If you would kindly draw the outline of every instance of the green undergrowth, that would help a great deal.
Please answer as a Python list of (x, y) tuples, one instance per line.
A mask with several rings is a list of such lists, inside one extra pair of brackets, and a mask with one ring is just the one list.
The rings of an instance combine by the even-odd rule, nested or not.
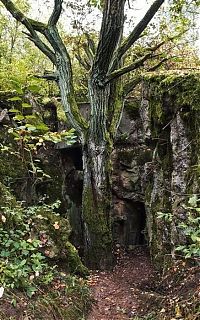
[(0, 301), (0, 319), (15, 320), (21, 319), (38, 320), (48, 319), (49, 320), (81, 320), (86, 319), (86, 315), (91, 305), (90, 293), (84, 279), (75, 276), (67, 275), (60, 272), (51, 284), (51, 286), (42, 286), (38, 287), (38, 292), (30, 300), (23, 292), (15, 290), (8, 290)]
[(68, 219), (57, 214), (57, 210), (60, 204), (58, 201), (50, 205), (43, 204), (39, 206), (23, 207), (3, 184), (0, 183), (0, 271), (1, 275), (0, 280), (0, 319), (71, 319), (82, 319), (89, 305), (89, 291), (83, 279), (88, 275), (88, 270), (83, 264), (76, 249), (68, 240), (71, 230)]

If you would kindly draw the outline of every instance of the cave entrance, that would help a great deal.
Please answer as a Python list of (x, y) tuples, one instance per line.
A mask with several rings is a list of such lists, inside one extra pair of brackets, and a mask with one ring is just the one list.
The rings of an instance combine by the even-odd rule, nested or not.
[(81, 171), (83, 170), (82, 155), (82, 150), (80, 146), (76, 144), (75, 145), (66, 147), (62, 149), (61, 150), (62, 158), (64, 158), (69, 161), (70, 158), (74, 166), (75, 170)]
[(126, 241), (125, 245), (128, 249), (131, 246), (139, 245), (143, 245), (146, 244), (145, 233), (144, 233), (146, 225), (146, 215), (144, 203), (140, 202), (132, 202), (128, 204), (128, 205), (130, 209), (128, 212), (126, 223)]
[(145, 237), (146, 219), (146, 215), (144, 203), (138, 201), (134, 202), (130, 200), (125, 200), (124, 203), (123, 214), (117, 217), (114, 216), (113, 231), (113, 235), (115, 243), (127, 249), (131, 249), (139, 245), (147, 245), (147, 240)]

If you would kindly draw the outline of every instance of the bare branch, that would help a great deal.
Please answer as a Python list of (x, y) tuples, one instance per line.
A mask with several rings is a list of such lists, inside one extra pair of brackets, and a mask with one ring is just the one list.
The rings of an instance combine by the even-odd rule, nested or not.
[(149, 59), (153, 57), (155, 57), (151, 55), (153, 54), (151, 53), (147, 53), (147, 54), (133, 62), (133, 63), (129, 65), (115, 71), (108, 75), (105, 82), (106, 83), (110, 82), (110, 81), (119, 77), (129, 72), (139, 68), (139, 67), (143, 66), (144, 62)]
[(58, 21), (62, 10), (62, 6), (63, 0), (54, 0), (54, 7), (51, 17), (49, 18), (48, 25), (50, 26), (54, 26), (56, 25)]
[(155, 0), (154, 2), (144, 16), (140, 21), (135, 27), (129, 36), (124, 42), (120, 48), (119, 49), (117, 54), (117, 58), (120, 59), (131, 46), (138, 40), (140, 36), (147, 26), (159, 9), (164, 2), (166, 0)]
[[(126, 97), (137, 85), (141, 82), (143, 78), (142, 74), (135, 76), (132, 80), (124, 85), (123, 90), (123, 96)], [(163, 63), (173, 58), (174, 57), (169, 57), (171, 58), (164, 58), (156, 64), (148, 69), (147, 71), (146, 69), (147, 74), (149, 72), (153, 72), (157, 70)]]
[(42, 75), (35, 75), (33, 76), (40, 79), (44, 79), (48, 81), (58, 81), (58, 74), (57, 72), (45, 71), (46, 72)]
[(152, 72), (158, 69), (162, 64), (172, 58), (164, 58), (156, 64), (150, 68), (149, 67), (148, 72)]
[(94, 58), (94, 56), (92, 52), (86, 43), (83, 43), (83, 48), (85, 52), (88, 59), (88, 60), (90, 67), (92, 66)]
[[(35, 38), (31, 35), (32, 34), (24, 31), (23, 32), (31, 42), (33, 42), (38, 48), (39, 49), (51, 60), (54, 65), (55, 65), (56, 61), (55, 59), (55, 55), (53, 51), (43, 42), (42, 42), (39, 37)], [(41, 45), (40, 40), (42, 43)]]
[[(157, 44), (152, 47), (146, 48), (146, 51), (149, 52), (136, 60), (131, 64), (120, 69), (116, 70), (109, 74), (108, 75), (105, 82), (106, 83), (125, 74), (138, 68), (143, 66), (145, 61), (149, 59), (153, 58), (160, 55), (160, 54), (155, 55), (154, 52), (158, 49), (164, 44), (167, 42), (165, 41), (163, 41)], [(171, 38), (170, 40), (172, 40)]]
[(78, 61), (84, 68), (85, 69), (88, 71), (89, 71), (91, 67), (89, 63), (88, 65), (88, 62), (80, 56), (79, 52), (78, 54), (75, 54), (75, 56)]
[(123, 97), (125, 97), (139, 84), (142, 80), (142, 76), (140, 75), (136, 77), (135, 77), (129, 82), (124, 85), (123, 90)]
[(87, 32), (85, 34), (87, 41), (88, 45), (90, 48), (94, 56), (96, 49), (95, 42), (93, 40)]

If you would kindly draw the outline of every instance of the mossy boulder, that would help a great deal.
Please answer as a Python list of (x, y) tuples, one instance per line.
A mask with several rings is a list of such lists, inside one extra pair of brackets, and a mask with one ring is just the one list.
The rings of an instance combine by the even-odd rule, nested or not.
[(68, 271), (73, 274), (77, 274), (83, 276), (88, 275), (88, 270), (83, 264), (76, 249), (68, 240), (71, 232), (71, 228), (68, 219), (53, 211), (51, 207), (47, 205), (40, 206), (42, 207), (37, 207), (37, 211), (33, 219), (33, 227), (34, 231), (38, 234), (41, 241), (42, 245), (41, 249), (45, 256), (59, 264), (60, 263), (64, 269)]
[(0, 181), (0, 205), (1, 211), (3, 207), (10, 207), (11, 209), (17, 206), (17, 202), (15, 198), (10, 192), (8, 188), (2, 183)]
[(19, 229), (25, 230), (26, 225), (29, 226), (26, 237), (30, 242), (34, 239), (40, 240), (40, 251), (50, 260), (62, 265), (63, 270), (72, 274), (77, 274), (83, 276), (88, 275), (88, 270), (83, 264), (76, 249), (68, 240), (71, 230), (68, 219), (55, 212), (56, 209), (60, 203), (56, 203), (52, 205), (35, 206), (24, 208), (21, 205), (5, 186), (0, 181), (0, 224), (4, 230)]
[(83, 264), (79, 256), (77, 249), (76, 249), (68, 240), (66, 244), (67, 258), (67, 265), (70, 272), (70, 273), (79, 275), (84, 276), (90, 275), (88, 270)]

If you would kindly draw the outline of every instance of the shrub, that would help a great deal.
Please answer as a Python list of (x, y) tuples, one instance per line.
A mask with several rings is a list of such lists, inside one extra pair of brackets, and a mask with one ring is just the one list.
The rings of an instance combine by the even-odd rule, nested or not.
[(199, 258), (200, 256), (200, 227), (199, 229), (200, 221), (200, 209), (198, 205), (199, 200), (196, 195), (194, 195), (188, 200), (188, 205), (184, 206), (184, 207), (187, 211), (187, 217), (186, 221), (179, 223), (179, 227), (183, 232), (186, 237), (186, 244), (178, 246), (176, 249), (176, 251), (182, 252), (186, 258), (194, 257)]

